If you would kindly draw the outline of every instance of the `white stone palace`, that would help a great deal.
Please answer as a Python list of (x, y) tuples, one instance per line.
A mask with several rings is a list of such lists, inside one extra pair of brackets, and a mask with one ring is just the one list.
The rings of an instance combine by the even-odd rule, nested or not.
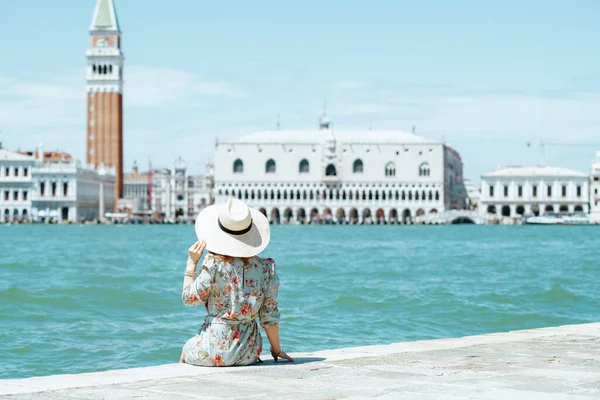
[(587, 174), (567, 169), (547, 166), (529, 167), (513, 166), (500, 169), (482, 176), (481, 189), (480, 209), (482, 213), (492, 214), (501, 217), (519, 217), (526, 214), (541, 215), (552, 213), (559, 213), (572, 214), (576, 212), (589, 213), (589, 178)]
[(0, 148), (0, 222), (19, 221), (29, 220), (34, 221), (75, 222), (102, 219), (105, 210), (112, 210), (114, 206), (114, 190), (115, 180), (114, 171), (103, 167), (97, 169), (84, 165), (64, 152), (45, 152), (40, 149), (34, 152), (11, 152)]
[(215, 147), (215, 202), (220, 203), (231, 197), (242, 199), (265, 214), (272, 223), (309, 222), (364, 223), (387, 223), (410, 222), (414, 216), (440, 212), (450, 209), (461, 209), (465, 207), (466, 192), (463, 183), (463, 163), (457, 151), (442, 143), (409, 133), (397, 131), (335, 131), (324, 113), (319, 121), (319, 130), (295, 131), (278, 130), (254, 133), (234, 140), (217, 140)]
[(5, 150), (0, 143), (0, 222), (6, 222), (16, 220), (23, 220), (31, 218), (31, 194), (33, 186), (32, 171), (35, 165), (35, 158), (31, 156)]

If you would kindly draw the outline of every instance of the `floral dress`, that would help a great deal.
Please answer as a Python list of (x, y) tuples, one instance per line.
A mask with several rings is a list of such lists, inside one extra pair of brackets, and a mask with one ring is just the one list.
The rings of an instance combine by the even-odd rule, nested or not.
[(205, 305), (208, 314), (196, 336), (187, 341), (183, 348), (183, 355), (186, 363), (201, 366), (227, 366), (252, 364), (258, 360), (262, 350), (262, 340), (256, 320), (258, 319), (263, 328), (278, 324), (280, 317), (277, 300), (279, 279), (276, 273), (274, 260), (255, 257), (247, 259), (209, 254), (204, 259), (200, 273), (194, 282), (183, 291), (182, 298), (185, 305), (192, 306)]

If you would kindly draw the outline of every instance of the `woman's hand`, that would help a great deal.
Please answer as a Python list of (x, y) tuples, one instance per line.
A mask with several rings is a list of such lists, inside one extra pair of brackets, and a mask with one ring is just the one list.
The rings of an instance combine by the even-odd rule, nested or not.
[(274, 360), (274, 362), (277, 362), (278, 358), (280, 358), (288, 360), (290, 362), (294, 362), (293, 358), (292, 358), (283, 351), (281, 349), (278, 353), (274, 352), (271, 348), (271, 354)]
[(195, 267), (196, 264), (197, 265), (203, 253), (206, 248), (206, 241), (205, 243), (204, 239), (193, 244), (188, 250), (188, 259), (192, 261)]

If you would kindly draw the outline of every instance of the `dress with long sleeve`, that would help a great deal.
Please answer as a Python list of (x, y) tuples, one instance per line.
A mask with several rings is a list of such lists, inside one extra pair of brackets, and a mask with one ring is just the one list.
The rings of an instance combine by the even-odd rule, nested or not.
[(183, 346), (183, 355), (186, 363), (201, 366), (227, 366), (252, 364), (258, 360), (262, 350), (262, 340), (256, 320), (260, 321), (261, 326), (268, 327), (278, 323), (280, 318), (277, 300), (279, 283), (274, 260), (260, 258), (256, 256), (248, 259), (216, 255), (209, 253), (204, 259), (200, 273), (194, 282), (183, 290), (182, 297), (184, 304), (191, 306), (205, 305), (208, 314), (197, 334)]

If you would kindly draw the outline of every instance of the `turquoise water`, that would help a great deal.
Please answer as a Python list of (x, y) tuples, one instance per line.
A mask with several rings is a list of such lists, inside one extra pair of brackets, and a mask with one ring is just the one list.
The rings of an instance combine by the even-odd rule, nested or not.
[[(599, 227), (594, 227), (470, 226), (274, 226), (271, 246), (262, 254), (276, 259), (282, 284), (280, 294), (282, 344), (285, 351), (302, 351), (460, 336), (518, 329), (600, 321), (600, 292)], [(145, 366), (177, 362), (182, 344), (198, 330), (205, 309), (183, 307), (180, 297), (187, 248), (195, 239), (192, 226), (0, 226), (0, 379)]]

